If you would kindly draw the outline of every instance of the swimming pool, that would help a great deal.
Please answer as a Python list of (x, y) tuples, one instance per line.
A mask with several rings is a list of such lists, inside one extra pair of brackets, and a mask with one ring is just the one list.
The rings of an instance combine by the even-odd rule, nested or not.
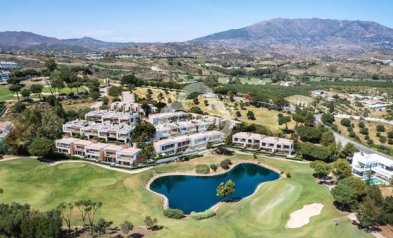
[(372, 177), (370, 181), (370, 185), (384, 185), (385, 183), (385, 182), (378, 178), (374, 177)]

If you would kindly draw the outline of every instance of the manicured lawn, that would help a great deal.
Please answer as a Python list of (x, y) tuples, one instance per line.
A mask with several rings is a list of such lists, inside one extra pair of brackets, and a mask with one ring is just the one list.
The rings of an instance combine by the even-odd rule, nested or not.
[(16, 99), (16, 95), (15, 97), (14, 95), (8, 88), (8, 86), (0, 86), (0, 100), (5, 100)]
[[(338, 236), (348, 238), (373, 237), (350, 224), (346, 213), (338, 212), (332, 204), (332, 198), (327, 188), (317, 185), (314, 181), (308, 164), (301, 164), (289, 161), (282, 161), (265, 158), (258, 158), (262, 162), (286, 172), (290, 172), (292, 176), (262, 185), (256, 194), (240, 202), (225, 204), (218, 210), (217, 216), (207, 220), (197, 221), (188, 218), (181, 220), (166, 219), (162, 214), (161, 198), (145, 189), (145, 184), (155, 174), (176, 171), (191, 171), (198, 163), (217, 163), (225, 157), (219, 156), (207, 156), (187, 162), (175, 163), (159, 166), (153, 169), (139, 174), (132, 175), (107, 170), (91, 165), (77, 163), (64, 164), (48, 167), (48, 164), (30, 159), (0, 162), (0, 187), (4, 188), (4, 192), (0, 197), (0, 202), (28, 202), (36, 209), (47, 209), (55, 207), (60, 201), (74, 201), (80, 199), (90, 199), (103, 202), (103, 206), (97, 215), (113, 221), (116, 226), (126, 218), (137, 225), (143, 225), (143, 219), (147, 214), (158, 218), (159, 224), (165, 226), (154, 237), (323, 237), (329, 238)], [(286, 229), (285, 225), (288, 220), (290, 213), (314, 202), (320, 203), (324, 205), (321, 215), (311, 218), (311, 223), (299, 229)], [(252, 160), (252, 156), (244, 155), (235, 155), (230, 157), (233, 162), (246, 159)], [(334, 225), (337, 220), (339, 225)]]

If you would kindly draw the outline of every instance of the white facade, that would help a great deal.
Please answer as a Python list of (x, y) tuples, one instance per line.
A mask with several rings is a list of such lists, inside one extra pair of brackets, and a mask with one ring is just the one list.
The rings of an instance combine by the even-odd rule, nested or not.
[(393, 177), (393, 160), (390, 159), (377, 154), (367, 154), (360, 152), (354, 154), (352, 161), (352, 173), (357, 176), (361, 177), (363, 179), (368, 179), (369, 176), (374, 176), (385, 181), (387, 184)]
[(183, 135), (175, 137), (157, 141), (154, 142), (154, 147), (157, 154), (171, 154), (183, 152), (187, 150), (192, 150), (205, 148), (209, 143), (216, 144), (223, 143), (225, 134), (221, 132), (217, 131), (207, 131), (205, 132), (197, 133), (190, 135)]
[(156, 132), (155, 139), (158, 140), (175, 136), (184, 135), (188, 135), (207, 131), (211, 124), (212, 123), (201, 120), (193, 120), (189, 121), (181, 121), (177, 123), (160, 123), (155, 126), (156, 130)]
[(90, 141), (86, 140), (81, 140), (74, 138), (63, 138), (55, 141), (56, 150), (59, 152), (64, 153), (69, 155), (73, 155), (90, 159), (97, 161), (104, 161), (114, 163), (121, 165), (125, 165), (132, 166), (137, 158), (140, 156), (141, 149), (136, 148), (132, 147), (122, 146), (112, 144), (98, 143), (94, 143)]
[(105, 139), (107, 141), (111, 139), (114, 140), (122, 141), (125, 143), (130, 139), (131, 134), (135, 127), (134, 125), (122, 124), (117, 124), (113, 125), (108, 123), (101, 123), (91, 122), (84, 120), (76, 120), (65, 123), (63, 126), (63, 132), (71, 136), (79, 135), (80, 136), (85, 136), (89, 139), (93, 137)]
[(288, 139), (268, 136), (254, 133), (243, 132), (239, 132), (232, 136), (232, 143), (235, 144), (240, 145), (244, 147), (254, 147), (258, 149), (261, 149), (273, 152), (284, 152), (290, 154), (294, 151), (293, 141)]
[(85, 115), (85, 119), (88, 121), (93, 121), (97, 123), (103, 123), (107, 122), (111, 124), (119, 124), (124, 123), (129, 125), (132, 123), (136, 122), (139, 118), (139, 113), (132, 113), (120, 112), (104, 110), (94, 110), (96, 111), (91, 111), (86, 114)]

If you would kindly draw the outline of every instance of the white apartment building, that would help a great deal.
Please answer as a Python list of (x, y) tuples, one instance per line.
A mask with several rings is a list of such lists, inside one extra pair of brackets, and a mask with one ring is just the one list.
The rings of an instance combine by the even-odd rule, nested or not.
[(354, 154), (352, 161), (352, 173), (357, 176), (361, 177), (363, 179), (368, 179), (369, 176), (375, 177), (382, 180), (388, 184), (393, 177), (393, 160), (390, 159), (377, 154), (369, 154), (358, 152)]
[(104, 149), (109, 146), (109, 144), (101, 143), (94, 143), (87, 145), (85, 148), (85, 157), (89, 159), (98, 160), (96, 161), (100, 160), (100, 161), (104, 160)]
[(139, 119), (139, 113), (132, 113), (120, 112), (104, 110), (94, 110), (96, 111), (91, 111), (86, 114), (85, 115), (85, 119), (88, 121), (92, 121), (98, 123), (105, 123), (105, 122), (109, 123), (113, 125), (120, 124), (124, 123), (130, 125), (130, 124), (138, 121)]
[(108, 123), (100, 123), (92, 122), (84, 120), (76, 120), (65, 123), (63, 126), (63, 132), (70, 136), (80, 135), (78, 136), (86, 136), (88, 139), (93, 138), (101, 138), (107, 140), (105, 141), (111, 140), (115, 140), (122, 141), (125, 143), (130, 139), (131, 134), (135, 127), (134, 125), (122, 124), (117, 124), (113, 125)]
[(175, 136), (182, 135), (188, 135), (207, 131), (211, 123), (201, 120), (192, 120), (190, 121), (182, 121), (175, 123), (160, 123), (155, 126), (156, 130), (156, 132), (155, 139), (158, 140)]
[(182, 120), (191, 119), (192, 117), (190, 114), (182, 111), (177, 111), (179, 112), (167, 112), (154, 114), (150, 114), (148, 120), (152, 125), (156, 125), (160, 123), (166, 123), (177, 122)]
[(132, 147), (124, 149), (123, 149), (116, 152), (116, 163), (122, 165), (126, 165), (130, 166), (133, 165), (138, 158), (142, 150), (138, 148)]
[(284, 152), (290, 154), (294, 151), (293, 141), (288, 139), (268, 136), (260, 134), (244, 132), (240, 132), (232, 135), (232, 143), (238, 145), (245, 147), (252, 147), (273, 152)]
[(90, 159), (97, 161), (102, 161), (114, 163), (121, 165), (125, 165), (132, 166), (139, 156), (142, 149), (132, 147), (122, 146), (112, 144), (98, 143), (94, 143), (90, 141), (86, 140), (81, 140), (74, 138), (63, 138), (55, 141), (56, 150), (59, 152), (64, 153), (69, 155), (73, 155)]
[(141, 104), (137, 103), (133, 103), (127, 102), (120, 101), (122, 102), (112, 102), (110, 105), (110, 109), (113, 111), (130, 112), (138, 112), (138, 113), (142, 112)]
[(191, 150), (205, 148), (209, 143), (216, 144), (223, 143), (225, 134), (221, 132), (217, 131), (204, 131), (206, 132), (197, 133), (189, 135), (183, 135), (157, 141), (154, 142), (154, 147), (157, 154), (171, 154), (183, 152), (187, 150)]

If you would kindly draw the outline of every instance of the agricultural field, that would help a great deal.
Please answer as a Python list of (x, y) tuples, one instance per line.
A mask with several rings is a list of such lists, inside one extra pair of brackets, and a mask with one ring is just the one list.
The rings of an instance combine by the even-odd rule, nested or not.
[[(78, 163), (66, 163), (53, 166), (49, 164), (32, 159), (23, 159), (0, 162), (0, 186), (4, 189), (4, 193), (0, 196), (0, 202), (9, 202), (30, 203), (34, 209), (44, 210), (56, 207), (58, 203), (64, 201), (69, 202), (81, 199), (89, 199), (103, 202), (103, 207), (98, 211), (97, 216), (113, 221), (116, 226), (126, 219), (138, 226), (143, 225), (144, 216), (149, 215), (158, 219), (158, 224), (165, 227), (152, 235), (152, 237), (214, 237), (218, 235), (222, 237), (312, 237), (327, 238), (334, 237), (338, 234), (347, 238), (373, 237), (353, 225), (347, 217), (348, 213), (338, 211), (333, 205), (333, 199), (327, 187), (318, 185), (312, 175), (312, 170), (307, 163), (298, 163), (291, 161), (261, 157), (257, 158), (259, 162), (291, 174), (291, 178), (284, 178), (263, 184), (252, 196), (238, 202), (230, 203), (224, 203), (218, 210), (216, 216), (206, 220), (198, 221), (188, 218), (177, 220), (166, 218), (163, 214), (162, 199), (145, 188), (146, 184), (152, 175), (178, 171), (193, 171), (196, 165), (202, 163), (217, 163), (227, 157), (214, 155), (199, 158), (186, 162), (177, 162), (158, 166), (150, 170), (135, 175), (111, 171), (90, 164)], [(290, 229), (285, 227), (291, 213), (310, 203), (320, 203), (324, 206), (320, 215), (311, 218), (310, 223), (300, 228)], [(250, 160), (254, 160), (251, 155), (235, 155), (228, 157), (235, 163)], [(74, 213), (72, 225), (80, 224), (80, 216)]]

